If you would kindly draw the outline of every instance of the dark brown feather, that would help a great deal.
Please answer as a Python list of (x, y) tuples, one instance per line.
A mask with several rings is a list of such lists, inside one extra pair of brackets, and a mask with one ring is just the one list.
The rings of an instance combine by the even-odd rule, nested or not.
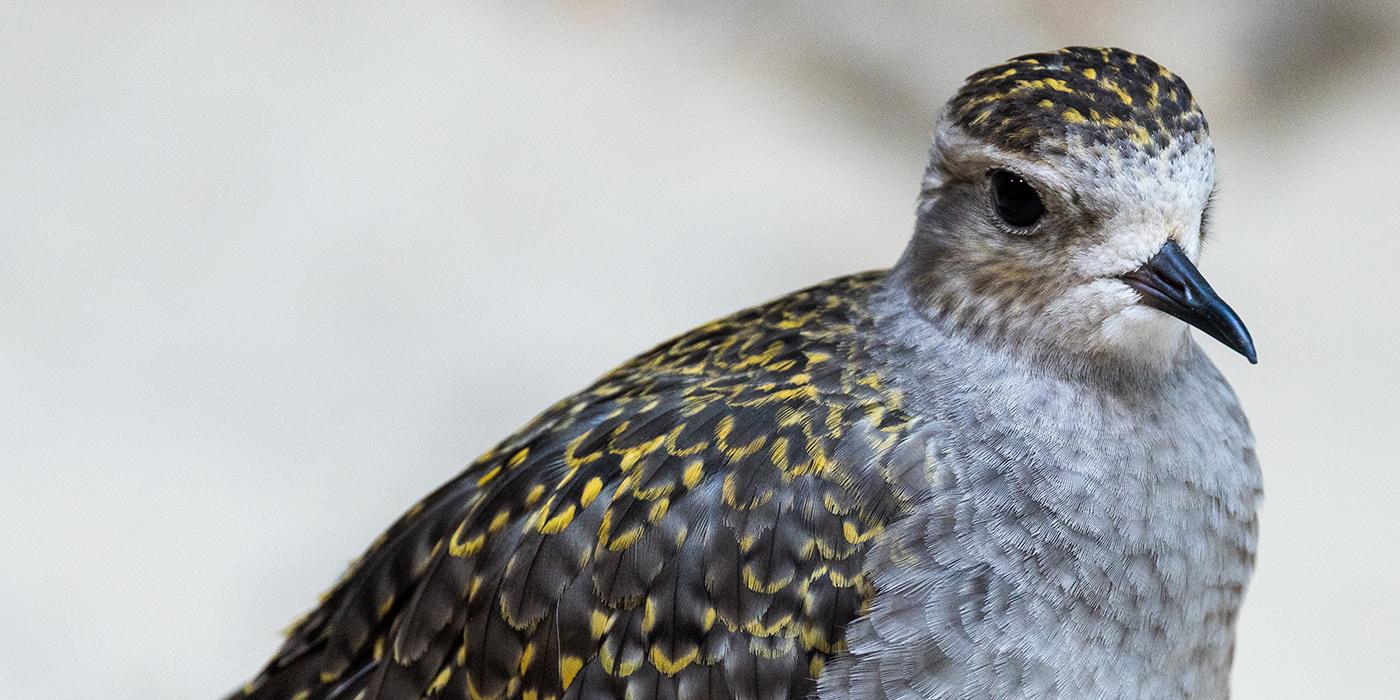
[(706, 325), (638, 357), (547, 412), (490, 451), (396, 522), (292, 633), (282, 650), (239, 696), (251, 698), (686, 698), (785, 698), (809, 695), (829, 656), (842, 652), (844, 628), (873, 594), (862, 572), (865, 553), (876, 534), (907, 511), (927, 457), (914, 423), (901, 409), (903, 398), (870, 363), (858, 329), (870, 324), (865, 303), (882, 276), (871, 274), (839, 279)]

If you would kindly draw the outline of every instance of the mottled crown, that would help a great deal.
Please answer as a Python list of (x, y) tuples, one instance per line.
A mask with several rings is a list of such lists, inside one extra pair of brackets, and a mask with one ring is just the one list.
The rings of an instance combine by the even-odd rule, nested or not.
[(948, 118), (968, 133), (1005, 149), (1022, 152), (1060, 152), (1075, 138), (1088, 145), (1123, 144), (1154, 152), (1179, 139), (1199, 140), (1207, 131), (1206, 121), (1184, 81), (1151, 59), (1116, 48), (1068, 47), (1055, 52), (1028, 54), (973, 74), (949, 104)]

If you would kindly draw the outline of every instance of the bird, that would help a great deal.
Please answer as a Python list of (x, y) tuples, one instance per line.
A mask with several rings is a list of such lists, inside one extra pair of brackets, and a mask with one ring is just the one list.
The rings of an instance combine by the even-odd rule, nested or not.
[(1192, 336), (1192, 327), (1256, 363), (1249, 330), (1197, 268), (1215, 187), (1215, 151), (1202, 110), (1182, 79), (1145, 56), (1117, 48), (1072, 47), (1020, 56), (970, 75), (937, 118), (908, 248), (888, 269), (837, 278), (700, 326), (639, 355), (540, 414), (402, 514), (297, 623), (266, 667), (230, 698), (316, 700), (444, 698), (600, 699), (1227, 698), (1237, 616), (1253, 569), (1262, 486), (1255, 443), (1237, 395)]

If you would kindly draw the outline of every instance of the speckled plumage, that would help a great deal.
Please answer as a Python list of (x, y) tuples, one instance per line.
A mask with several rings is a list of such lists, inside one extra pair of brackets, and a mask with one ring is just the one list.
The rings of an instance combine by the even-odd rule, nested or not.
[[(292, 631), (266, 669), (235, 696), (257, 699), (578, 698), (855, 698), (1226, 698), (1235, 619), (1252, 568), (1260, 478), (1248, 425), (1230, 387), (1176, 321), (1124, 280), (1165, 253), (1194, 275), (1214, 174), (1213, 150), (1204, 118), (1183, 82), (1148, 59), (1116, 49), (1073, 48), (1022, 57), (973, 75), (940, 119), (910, 246), (892, 270), (840, 278), (708, 324), (643, 354), (551, 408), (405, 513)], [(1045, 211), (1032, 227), (1013, 227), (998, 219), (988, 173), (1013, 171), (1037, 191)]]
[(903, 396), (865, 358), (866, 298), (881, 276), (867, 275), (838, 280), (701, 327), (627, 363), (578, 395), (560, 402), (415, 507), (387, 532), (308, 618), (299, 623), (267, 671), (244, 691), (249, 698), (352, 698), (365, 689), (368, 697), (672, 697), (801, 697), (831, 654), (842, 650), (843, 627), (873, 595), (862, 564), (871, 540), (911, 507), (909, 482), (925, 464), (918, 426), (902, 409)]
[(971, 135), (1008, 149), (1028, 152), (1063, 153), (1066, 139), (1075, 135), (1095, 144), (1121, 142), (1153, 153), (1179, 138), (1193, 139), (1204, 131), (1205, 119), (1184, 81), (1151, 59), (1116, 48), (1068, 47), (1059, 51), (1024, 55), (973, 74), (949, 104), (952, 121)]

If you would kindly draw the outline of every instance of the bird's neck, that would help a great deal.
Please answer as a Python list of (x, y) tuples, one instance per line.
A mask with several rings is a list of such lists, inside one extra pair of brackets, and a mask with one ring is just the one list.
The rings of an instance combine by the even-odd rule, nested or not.
[(887, 331), (882, 336), (912, 358), (931, 358), (952, 353), (998, 374), (1013, 372), (1034, 376), (1046, 376), (1093, 385), (1103, 391), (1157, 392), (1199, 359), (1199, 349), (1192, 343), (1185, 325), (1163, 314), (1131, 332), (1136, 336), (1117, 347), (1095, 347), (1086, 338), (1079, 343), (1051, 321), (1030, 317), (1018, 319), (996, 318), (984, 309), (959, 303), (944, 303), (928, 288), (947, 283), (916, 274), (908, 254), (887, 276), (881, 290), (872, 298), (873, 313)]
[[(1018, 668), (1031, 668), (1058, 682), (1084, 682), (1061, 688), (1067, 696), (1218, 695), (1227, 684), (1234, 620), (1252, 564), (1259, 476), (1247, 425), (1227, 384), (1195, 347), (1169, 372), (1095, 368), (1070, 371), (1036, 356), (996, 346), (949, 324), (929, 321), (888, 289), (873, 301), (880, 341), (873, 355), (908, 397), (906, 409), (925, 424), (935, 474), (927, 498), (879, 544), (927, 543), (927, 549), (900, 550), (901, 568), (876, 583), (890, 607), (921, 612), (863, 624), (870, 639), (945, 637), (927, 621), (964, 618), (968, 599), (946, 592), (966, 592), (966, 572), (980, 571), (979, 589), (1030, 602), (1043, 613), (959, 628), (982, 649), (1016, 649)], [(892, 667), (913, 668), (911, 682), (935, 688), (944, 681), (942, 666), (919, 666), (929, 657), (922, 646), (872, 645), (870, 653)], [(1045, 620), (1070, 620), (1077, 626), (1045, 624)], [(991, 668), (995, 657), (978, 661)], [(958, 657), (953, 648), (940, 658)]]

